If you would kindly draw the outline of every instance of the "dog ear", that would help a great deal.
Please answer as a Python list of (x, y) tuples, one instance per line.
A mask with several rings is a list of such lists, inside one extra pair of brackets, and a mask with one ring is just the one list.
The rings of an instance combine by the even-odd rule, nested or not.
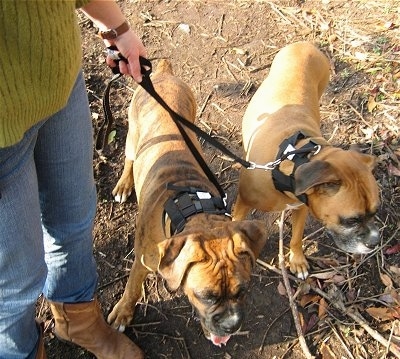
[(204, 260), (204, 251), (201, 247), (200, 242), (191, 236), (177, 236), (165, 240), (158, 244), (159, 249), (160, 259), (158, 270), (167, 283), (168, 288), (173, 291), (177, 290), (181, 284), (187, 270), (190, 264)]
[(349, 151), (358, 156), (362, 163), (363, 163), (372, 171), (375, 167), (377, 162), (377, 158), (375, 156), (367, 154), (362, 153), (361, 150), (360, 146), (356, 144), (352, 144), (351, 146), (350, 144)]
[(232, 222), (235, 232), (233, 236), (233, 240), (236, 254), (245, 253), (249, 253), (252, 259), (253, 264), (254, 266), (256, 260), (265, 244), (267, 239), (267, 229), (265, 224), (263, 221), (255, 220), (246, 220), (244, 221), (236, 221)]
[(296, 189), (295, 187), (295, 195), (297, 196), (307, 192), (308, 191), (317, 186), (321, 186), (325, 192), (326, 191), (332, 190), (336, 191), (340, 183), (340, 179), (337, 175), (335, 170), (328, 162), (317, 160), (302, 164), (294, 173)]
[(377, 162), (377, 158), (375, 156), (367, 154), (359, 153), (358, 152), (358, 156), (362, 163), (364, 163), (372, 172), (375, 167)]

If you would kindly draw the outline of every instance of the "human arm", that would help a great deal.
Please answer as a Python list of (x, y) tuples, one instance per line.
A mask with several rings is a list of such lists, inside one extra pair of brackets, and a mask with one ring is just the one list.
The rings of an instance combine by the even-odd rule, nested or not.
[[(142, 78), (140, 70), (139, 56), (146, 57), (146, 50), (141, 40), (132, 29), (130, 29), (112, 40), (104, 40), (106, 46), (115, 45), (123, 56), (128, 60), (128, 65), (123, 61), (119, 61), (119, 65), (121, 73), (131, 75), (136, 82), (141, 82)], [(81, 11), (102, 31), (118, 28), (126, 19), (117, 3), (113, 0), (93, 0), (81, 8)], [(111, 66), (115, 66), (115, 62), (109, 57), (107, 57), (107, 63)]]

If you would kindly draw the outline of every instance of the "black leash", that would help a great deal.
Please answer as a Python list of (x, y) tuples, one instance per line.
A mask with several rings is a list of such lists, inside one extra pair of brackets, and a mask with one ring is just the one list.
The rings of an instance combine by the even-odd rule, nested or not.
[[(191, 122), (187, 120), (172, 110), (158, 94), (155, 90), (150, 77), (152, 70), (152, 63), (147, 59), (140, 56), (141, 71), (143, 78), (140, 84), (171, 116), (176, 123), (181, 123), (206, 141), (246, 168), (251, 168), (253, 167), (252, 163), (248, 162), (236, 155), (219, 142), (215, 140), (212, 136), (202, 130)], [(121, 77), (118, 66), (111, 68), (114, 74), (113, 78), (108, 83), (103, 96), (103, 107), (105, 114), (105, 120), (101, 126), (96, 143), (96, 149), (100, 150), (104, 147), (106, 138), (112, 126), (113, 118), (112, 114), (110, 110), (109, 99), (110, 87), (117, 79)], [(118, 53), (114, 59), (117, 62), (121, 60), (126, 61), (124, 57)], [(109, 46), (110, 53), (118, 51), (118, 49), (114, 46)]]
[[(226, 198), (226, 195), (219, 183), (216, 177), (207, 164), (202, 156), (199, 152), (182, 126), (182, 123), (201, 137), (206, 133), (171, 109), (168, 105), (156, 91), (151, 80), (150, 76), (152, 69), (151, 62), (147, 59), (140, 57), (140, 61), (141, 65), (143, 78), (139, 85), (143, 87), (170, 115), (174, 121), (186, 143), (195, 158), (210, 181), (214, 184), (222, 198)], [(212, 137), (207, 134), (207, 136)]]
[[(245, 160), (236, 155), (210, 135), (171, 109), (168, 105), (155, 90), (150, 77), (152, 70), (152, 64), (147, 58), (139, 57), (143, 77), (139, 85), (143, 87), (170, 115), (176, 124), (187, 145), (203, 170), (212, 183), (215, 185), (222, 198), (226, 196), (214, 174), (210, 169), (204, 159), (195, 146), (183, 128), (182, 124), (216, 148), (247, 169), (253, 169), (274, 170), (279, 166), (282, 161), (295, 155), (299, 155), (303, 156), (310, 153), (318, 153), (321, 146), (313, 143), (309, 146), (303, 146), (302, 148), (290, 150), (285, 152), (279, 152), (276, 160), (263, 165), (256, 164)], [(104, 147), (106, 139), (112, 127), (113, 119), (109, 103), (109, 95), (111, 84), (121, 77), (118, 64), (112, 70), (114, 74), (113, 78), (109, 81), (103, 96), (103, 107), (105, 115), (105, 119), (99, 131), (96, 143), (96, 149), (100, 150)], [(114, 45), (108, 48), (113, 55), (116, 62), (121, 60), (127, 62), (127, 60), (120, 54)]]
[(111, 85), (123, 75), (117, 70), (113, 70), (116, 68), (112, 68), (114, 75), (110, 81), (107, 84), (102, 100), (102, 104), (105, 118), (99, 130), (96, 140), (96, 147), (95, 147), (97, 151), (101, 151), (105, 146), (108, 139), (108, 135), (110, 134), (113, 123), (113, 116), (111, 111), (109, 102)]

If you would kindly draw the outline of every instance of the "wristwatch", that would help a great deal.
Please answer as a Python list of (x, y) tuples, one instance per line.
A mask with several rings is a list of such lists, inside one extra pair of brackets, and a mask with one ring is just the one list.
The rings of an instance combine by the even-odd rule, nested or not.
[(100, 31), (98, 32), (98, 36), (100, 37), (104, 40), (112, 40), (116, 38), (122, 34), (126, 32), (130, 29), (129, 23), (126, 21), (124, 21), (121, 25), (114, 29), (104, 30), (106, 31)]

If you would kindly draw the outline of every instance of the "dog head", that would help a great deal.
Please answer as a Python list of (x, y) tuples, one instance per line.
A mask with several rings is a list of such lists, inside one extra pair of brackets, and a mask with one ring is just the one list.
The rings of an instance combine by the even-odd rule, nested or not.
[(207, 226), (206, 230), (200, 232), (184, 233), (166, 240), (159, 244), (160, 256), (159, 272), (166, 281), (169, 289), (175, 290), (181, 287), (199, 316), (205, 336), (218, 346), (227, 342), (230, 336), (240, 329), (245, 314), (245, 300), (250, 282), (252, 269), (259, 254), (266, 240), (266, 232), (265, 225), (260, 221), (244, 221), (230, 222)]
[(299, 167), (295, 173), (296, 189), (296, 195), (304, 193), (308, 196), (308, 205), (311, 213), (325, 225), (329, 234), (340, 249), (350, 253), (367, 253), (373, 250), (379, 242), (379, 232), (374, 222), (374, 216), (379, 205), (379, 188), (372, 173), (375, 163), (375, 157), (350, 150), (346, 151), (336, 149), (322, 160), (313, 160)]

